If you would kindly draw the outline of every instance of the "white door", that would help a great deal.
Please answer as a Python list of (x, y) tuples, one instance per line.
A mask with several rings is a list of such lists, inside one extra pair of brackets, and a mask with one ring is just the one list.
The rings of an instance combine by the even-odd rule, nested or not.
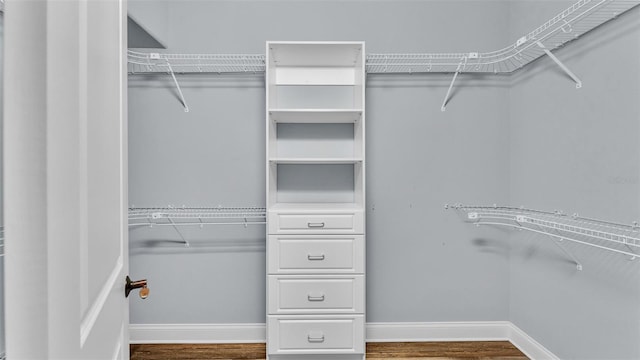
[(128, 268), (127, 207), (126, 0), (6, 0), (5, 19), (4, 117), (6, 265), (6, 342), (8, 359), (128, 359), (128, 303), (124, 295), (124, 286)]

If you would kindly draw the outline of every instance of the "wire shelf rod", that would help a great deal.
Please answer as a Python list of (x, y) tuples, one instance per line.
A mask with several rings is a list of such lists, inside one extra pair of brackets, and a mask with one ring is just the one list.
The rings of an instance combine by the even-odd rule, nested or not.
[[(613, 222), (581, 217), (576, 214), (569, 216), (559, 211), (551, 212), (523, 208), (492, 206), (466, 206), (458, 204), (453, 206), (445, 205), (445, 209), (451, 209), (466, 213), (466, 220), (476, 225), (484, 225), (501, 226), (529, 231), (538, 234), (549, 236), (554, 239), (564, 240), (630, 256), (630, 260), (636, 259), (640, 253), (640, 228), (635, 222), (631, 225), (621, 224)], [(553, 242), (575, 262), (580, 271), (583, 264), (561, 244)]]
[(479, 219), (504, 220), (517, 222), (519, 226), (524, 227), (521, 223), (534, 225), (544, 229), (557, 230), (576, 235), (587, 236), (595, 239), (614, 242), (621, 245), (636, 246), (640, 251), (640, 238), (636, 238), (625, 235), (622, 235), (579, 227), (565, 224), (526, 217), (516, 216), (518, 217), (479, 216)]
[(170, 223), (137, 223), (129, 224), (130, 227), (141, 226), (153, 227), (158, 226), (193, 226), (214, 225), (265, 225), (267, 221), (255, 221), (251, 222), (176, 222), (172, 224)]
[(266, 224), (266, 209), (258, 207), (243, 207), (233, 208), (229, 207), (207, 208), (184, 208), (167, 207), (165, 208), (130, 208), (128, 214), (129, 226), (147, 226), (164, 225), (177, 227), (178, 226), (228, 225), (237, 224), (243, 225)]
[(572, 215), (568, 215), (558, 210), (553, 212), (537, 210), (523, 207), (511, 207), (492, 205), (494, 206), (479, 206), (475, 205), (471, 206), (457, 204), (455, 205), (445, 205), (445, 208), (452, 208), (467, 211), (473, 210), (477, 212), (502, 212), (506, 214), (517, 213), (524, 213), (540, 215), (545, 215), (555, 217), (568, 217), (572, 219), (572, 221), (581, 221), (586, 224), (596, 224), (599, 226), (607, 226), (613, 229), (625, 229), (629, 231), (634, 231), (640, 234), (640, 226), (635, 221), (632, 225), (584, 217), (579, 216), (576, 212)]
[[(459, 61), (465, 56), (474, 61), (470, 65), (458, 71), (463, 72), (498, 73), (512, 73), (546, 53), (537, 46), (538, 42), (544, 44), (548, 50), (552, 50), (574, 40), (580, 36), (640, 4), (640, 0), (580, 0), (520, 38), (516, 42), (498, 50), (486, 52), (459, 52), (437, 53), (395, 54), (367, 54), (366, 59), (366, 71), (373, 74), (398, 73), (427, 73), (434, 72), (457, 73)], [(130, 50), (128, 54), (130, 74), (161, 72), (169, 74), (171, 66), (174, 73), (200, 73), (204, 72), (219, 73), (265, 73), (265, 56), (261, 54), (176, 54), (135, 52)]]
[(633, 257), (637, 256), (635, 253), (608, 247), (583, 241), (576, 239), (571, 238), (548, 233), (544, 231), (528, 228), (524, 228), (520, 226), (512, 224), (503, 223), (495, 222), (497, 223), (487, 222), (477, 222), (476, 225), (493, 225), (509, 227), (519, 229), (525, 230), (540, 234), (558, 238), (559, 239), (582, 244), (598, 248), (604, 250), (610, 251)]

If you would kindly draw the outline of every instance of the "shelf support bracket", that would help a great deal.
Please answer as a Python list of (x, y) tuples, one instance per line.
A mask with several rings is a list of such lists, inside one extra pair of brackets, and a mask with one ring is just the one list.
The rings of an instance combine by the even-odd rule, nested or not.
[[(577, 270), (582, 271), (583, 269), (582, 263), (570, 252), (565, 248), (557, 238), (552, 237), (553, 243), (564, 252), (567, 256), (571, 258), (576, 265)], [(562, 237), (557, 237), (560, 238)]]
[(463, 67), (465, 64), (466, 66), (467, 57), (464, 57), (460, 62), (453, 77), (447, 92), (440, 111), (445, 112), (446, 110), (446, 106), (450, 99), (451, 92), (458, 75)]
[(172, 226), (178, 234), (183, 242), (185, 247), (189, 247), (190, 245), (188, 241), (185, 238), (173, 220), (169, 217), (167, 217)]
[(172, 76), (173, 80), (178, 92), (185, 112), (189, 112), (189, 108), (187, 104), (181, 89), (174, 72), (169, 62), (167, 60), (167, 65), (169, 69), (170, 75)]
[(582, 81), (569, 69), (548, 49), (539, 41), (535, 43), (558, 65), (567, 75), (573, 79), (576, 84), (576, 88), (578, 89), (582, 87)]
[[(571, 258), (576, 265), (577, 270), (582, 271), (583, 269), (582, 263), (569, 251), (561, 244), (561, 241), (565, 239), (564, 237), (558, 234), (553, 234), (543, 229), (540, 230), (544, 232), (552, 239), (554, 244), (564, 252), (567, 256)], [(555, 232), (558, 233), (557, 229)]]

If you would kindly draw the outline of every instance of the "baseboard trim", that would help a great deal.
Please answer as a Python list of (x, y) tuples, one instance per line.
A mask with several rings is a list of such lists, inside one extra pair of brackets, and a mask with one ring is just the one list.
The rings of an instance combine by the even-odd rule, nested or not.
[(404, 322), (402, 323), (367, 323), (366, 328), (366, 337), (367, 341), (376, 342), (396, 342), (419, 341), (477, 341), (500, 340), (508, 340), (509, 332), (509, 322), (434, 322), (424, 323)]
[[(438, 322), (366, 323), (366, 338), (368, 342), (443, 341), (510, 341), (531, 359), (542, 360), (559, 360), (559, 358), (511, 322), (505, 321), (493, 322)], [(253, 323), (251, 324), (131, 324), (129, 328), (131, 344), (184, 343), (258, 343), (265, 342), (266, 336), (265, 323)]]
[(514, 324), (509, 322), (510, 328), (509, 341), (517, 347), (521, 351), (531, 359), (542, 360), (559, 360), (560, 358), (547, 349), (545, 347)]
[(213, 343), (264, 343), (266, 338), (266, 329), (264, 323), (251, 323), (247, 324), (130, 324), (129, 328), (130, 338), (130, 343), (135, 344), (180, 343)]

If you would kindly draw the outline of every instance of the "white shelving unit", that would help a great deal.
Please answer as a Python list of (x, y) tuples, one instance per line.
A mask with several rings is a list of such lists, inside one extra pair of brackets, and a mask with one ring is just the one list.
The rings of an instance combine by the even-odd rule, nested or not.
[(575, 261), (578, 269), (582, 271), (582, 265), (566, 248), (561, 245), (561, 241), (567, 241), (629, 256), (633, 260), (640, 254), (640, 226), (636, 223), (628, 225), (581, 217), (577, 214), (567, 215), (561, 212), (547, 212), (522, 208), (491, 206), (484, 206), (446, 205), (445, 209), (452, 209), (461, 213), (465, 221), (477, 225), (487, 225), (514, 228), (548, 236), (569, 256)]
[(365, 50), (363, 42), (268, 42), (266, 54), (267, 188), (267, 352), (270, 359), (363, 359), (365, 351), (364, 338), (364, 233), (365, 185), (364, 126)]

